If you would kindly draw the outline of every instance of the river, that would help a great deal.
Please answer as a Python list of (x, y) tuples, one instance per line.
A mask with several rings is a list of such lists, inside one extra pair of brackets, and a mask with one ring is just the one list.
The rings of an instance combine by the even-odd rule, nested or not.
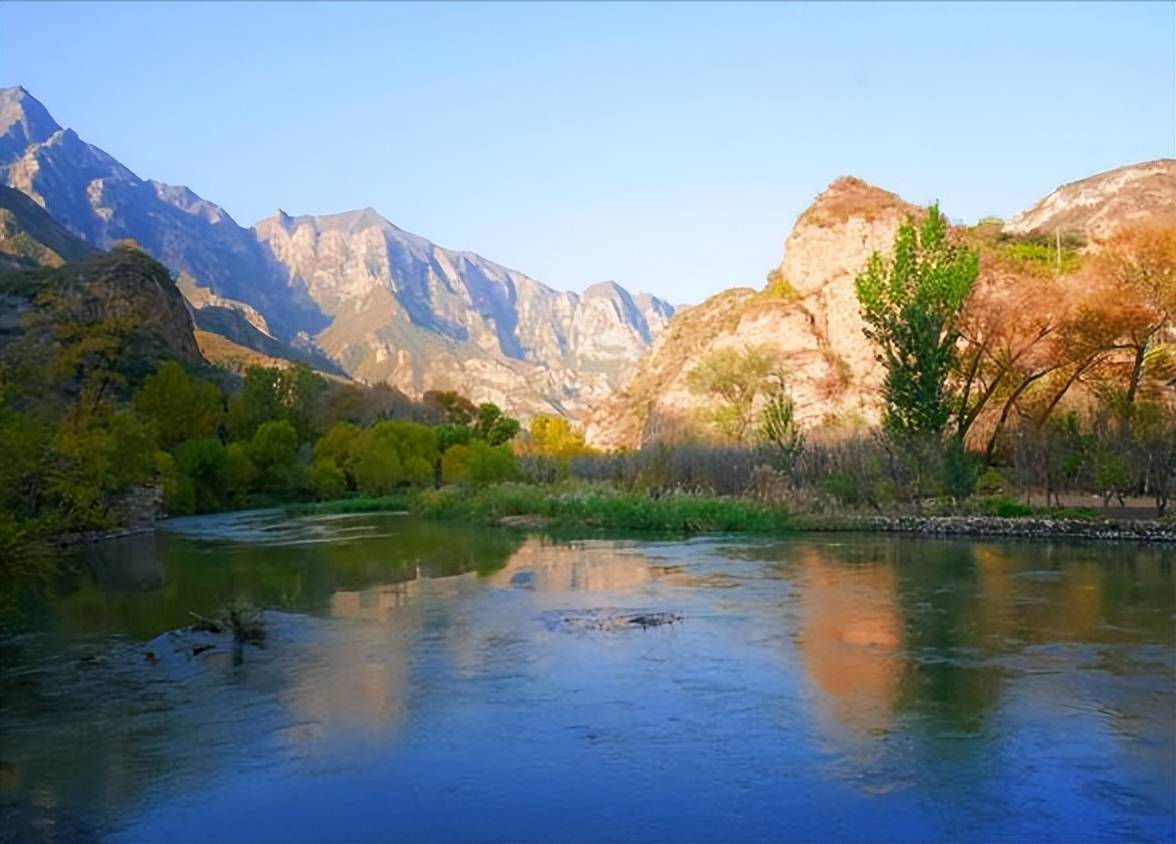
[[(1173, 841), (1176, 831), (1176, 549), (1123, 543), (1077, 544), (826, 534), (778, 538), (569, 540), (419, 521), (395, 514), (289, 518), (273, 511), (168, 521), (158, 532), (79, 549), (75, 575), (0, 648), (0, 840), (145, 842), (366, 841)], [(193, 655), (157, 637), (237, 599), (268, 607), (265, 647), (220, 645)]]

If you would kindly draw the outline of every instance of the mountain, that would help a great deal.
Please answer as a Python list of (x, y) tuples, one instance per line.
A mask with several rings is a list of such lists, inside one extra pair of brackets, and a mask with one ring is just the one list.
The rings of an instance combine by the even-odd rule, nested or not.
[(30, 196), (68, 230), (101, 249), (129, 238), (171, 269), (194, 310), (197, 326), (266, 355), (308, 359), (321, 369), (328, 354), (336, 370), (373, 383), (385, 381), (416, 393), (432, 388), (459, 390), (477, 401), (492, 400), (523, 416), (536, 412), (573, 413), (607, 396), (673, 314), (673, 307), (644, 293), (634, 296), (612, 282), (593, 286), (582, 296), (553, 289), (473, 253), (445, 249), (394, 226), (371, 209), (319, 217), (292, 217), (281, 212), (247, 230), (220, 207), (185, 188), (143, 179), (109, 155), (58, 124), (24, 88), (0, 89), (0, 181)]
[(454, 389), (526, 416), (541, 412), (571, 414), (608, 395), (674, 312), (670, 305), (647, 295), (635, 297), (611, 281), (591, 286), (582, 296), (554, 289), (473, 253), (445, 249), (395, 226), (370, 208), (341, 214), (293, 217), (281, 211), (255, 225), (256, 236), (288, 274), (288, 284), (304, 287), (331, 323), (315, 341), (352, 376), (369, 383), (387, 382), (416, 395), (428, 389)]
[(20, 191), (0, 185), (0, 267), (58, 266), (65, 262), (85, 257), (96, 250), (61, 226), (42, 208)]
[(1010, 235), (1052, 234), (1056, 231), (1077, 233), (1092, 241), (1103, 240), (1118, 228), (1135, 221), (1144, 220), (1157, 224), (1176, 224), (1176, 159), (1161, 159), (1153, 161), (1121, 167), (1061, 186), (1026, 210), (1013, 217), (1003, 228)]
[(687, 386), (687, 374), (711, 350), (762, 345), (774, 354), (785, 369), (797, 406), (798, 419), (805, 425), (859, 426), (878, 420), (877, 389), (882, 374), (865, 337), (854, 290), (854, 279), (873, 251), (889, 251), (898, 227), (908, 214), (919, 210), (897, 196), (855, 178), (845, 177), (834, 181), (800, 216), (785, 243), (784, 256), (763, 290), (740, 288), (726, 290), (674, 316), (626, 385), (585, 418), (589, 443), (606, 448), (634, 447), (691, 433), (699, 398)]
[(246, 303), (264, 314), (283, 340), (307, 328), (326, 324), (303, 291), (287, 287), (284, 274), (274, 267), (249, 230), (238, 226), (226, 212), (184, 188), (142, 179), (104, 151), (82, 140), (72, 129), (62, 129), (24, 88), (0, 89), (0, 176), (6, 184), (23, 192), (44, 207), (59, 223), (91, 244), (105, 250), (122, 239), (132, 239), (179, 276), (189, 276), (198, 286), (210, 288), (219, 296)]
[[(891, 193), (851, 177), (835, 180), (799, 217), (785, 243), (784, 256), (763, 290), (735, 287), (675, 315), (624, 386), (585, 417), (587, 441), (601, 448), (634, 447), (698, 430), (694, 413), (700, 398), (688, 390), (687, 375), (710, 350), (762, 344), (775, 354), (784, 370), (797, 405), (797, 417), (804, 426), (836, 430), (874, 424), (880, 416), (879, 390), (883, 373), (864, 334), (853, 282), (873, 251), (888, 253), (902, 219), (921, 210)], [(1055, 232), (1055, 228), (1080, 235), (1093, 244), (1122, 227), (1141, 222), (1160, 225), (1176, 223), (1176, 162), (1167, 159), (1123, 167), (1066, 185), (991, 232), (993, 245)], [(982, 260), (981, 283), (1009, 269), (999, 260)], [(974, 227), (973, 234), (992, 225), (985, 223)]]

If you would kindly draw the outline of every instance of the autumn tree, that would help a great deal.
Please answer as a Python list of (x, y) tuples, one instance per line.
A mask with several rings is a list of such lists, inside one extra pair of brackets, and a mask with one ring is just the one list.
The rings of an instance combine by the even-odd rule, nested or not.
[(1120, 333), (1113, 347), (1126, 353), (1126, 371), (1122, 379), (1124, 404), (1129, 407), (1135, 403), (1141, 386), (1145, 379), (1149, 355), (1164, 339), (1165, 332), (1170, 331), (1176, 318), (1176, 227), (1137, 227), (1121, 230), (1111, 238), (1096, 258), (1095, 270), (1102, 283), (1098, 293), (1105, 297), (1105, 309)]
[(1068, 363), (1065, 333), (1077, 284), (1071, 278), (1041, 277), (983, 254), (980, 277), (962, 312), (954, 387), (958, 402), (955, 423), (956, 438), (987, 437), (986, 455), (991, 459), (1007, 424), (1016, 418), (1016, 411), (1026, 397)]
[(531, 419), (528, 431), (528, 451), (534, 454), (547, 457), (566, 458), (583, 454), (589, 451), (582, 433), (574, 430), (570, 422), (564, 417), (548, 414), (539, 414)]
[(957, 346), (962, 309), (976, 282), (979, 267), (977, 253), (953, 243), (948, 224), (937, 205), (930, 206), (920, 224), (910, 217), (899, 228), (890, 258), (874, 252), (855, 285), (867, 336), (878, 346), (878, 358), (886, 370), (883, 393), (886, 404), (884, 427), (899, 438), (927, 436), (938, 439), (945, 431), (959, 402), (949, 386), (949, 378), (957, 363)]

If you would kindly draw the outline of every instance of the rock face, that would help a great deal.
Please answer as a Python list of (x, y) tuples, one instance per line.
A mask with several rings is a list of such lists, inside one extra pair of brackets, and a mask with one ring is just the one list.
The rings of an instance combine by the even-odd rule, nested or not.
[(0, 313), (19, 317), (14, 320), (0, 319), (0, 359), (25, 338), (33, 342), (26, 345), (41, 354), (59, 342), (58, 329), (63, 322), (90, 324), (105, 321), (126, 322), (134, 326), (131, 339), (127, 340), (123, 363), (144, 372), (151, 372), (162, 358), (171, 357), (193, 364), (206, 364), (196, 341), (191, 314), (165, 267), (140, 250), (118, 246), (108, 252), (90, 254), (57, 267), (9, 272), (0, 277)]
[(920, 210), (895, 195), (850, 177), (834, 181), (799, 218), (785, 244), (784, 257), (764, 291), (742, 288), (730, 289), (676, 315), (625, 387), (585, 419), (588, 441), (601, 448), (633, 447), (686, 433), (695, 426), (694, 413), (703, 401), (687, 387), (687, 375), (705, 353), (722, 348), (762, 345), (775, 353), (787, 375), (802, 424), (858, 427), (875, 422), (880, 412), (877, 395), (882, 373), (864, 333), (853, 282), (873, 252), (890, 250), (898, 227), (907, 215)]
[(10, 267), (57, 266), (68, 261), (81, 258), (94, 252), (93, 248), (62, 227), (42, 208), (20, 191), (0, 185), (0, 268)]
[(221, 208), (183, 187), (142, 179), (106, 153), (59, 125), (24, 88), (0, 89), (0, 181), (28, 195), (73, 234), (102, 249), (129, 237), (175, 273), (200, 327), (267, 355), (298, 359), (369, 382), (389, 382), (413, 394), (432, 388), (458, 390), (476, 401), (491, 400), (522, 416), (538, 412), (574, 413), (607, 396), (673, 314), (672, 306), (645, 294), (634, 296), (611, 282), (592, 286), (583, 296), (557, 291), (472, 253), (444, 249), (392, 225), (371, 209), (321, 217), (292, 217), (280, 212), (249, 230), (240, 226)]
[(1102, 240), (1124, 225), (1144, 220), (1152, 224), (1163, 225), (1176, 223), (1176, 159), (1161, 159), (1154, 161), (1122, 167), (1061, 186), (1036, 204), (1012, 218), (1003, 228), (1006, 233), (1014, 235), (1066, 233), (1075, 232), (1092, 241)]
[(644, 351), (673, 308), (653, 297), (635, 297), (611, 282), (591, 286), (583, 296), (554, 290), (525, 275), (468, 252), (445, 249), (393, 225), (371, 209), (332, 215), (292, 217), (280, 211), (255, 225), (256, 235), (287, 273), (290, 286), (304, 286), (331, 323), (315, 339), (350, 375), (366, 382), (388, 382), (413, 395), (428, 389), (456, 389), (477, 401), (490, 400), (524, 416), (540, 412), (570, 414), (608, 395), (628, 368)]

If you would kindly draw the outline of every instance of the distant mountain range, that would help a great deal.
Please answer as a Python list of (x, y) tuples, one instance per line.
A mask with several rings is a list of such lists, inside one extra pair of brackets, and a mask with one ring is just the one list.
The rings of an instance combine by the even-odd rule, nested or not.
[(67, 231), (94, 247), (105, 249), (129, 238), (171, 270), (195, 315), (196, 326), (268, 356), (296, 359), (367, 382), (387, 382), (416, 395), (427, 389), (456, 389), (477, 401), (491, 400), (522, 416), (544, 411), (574, 415), (610, 395), (674, 314), (673, 306), (647, 294), (634, 295), (610, 281), (591, 286), (581, 295), (557, 290), (475, 254), (445, 249), (395, 226), (370, 209), (319, 217), (292, 217), (280, 211), (249, 229), (238, 225), (225, 210), (186, 188), (143, 179), (105, 152), (58, 125), (46, 108), (22, 87), (0, 89), (0, 181), (32, 199)]
[[(901, 220), (921, 210), (891, 193), (851, 177), (838, 178), (799, 216), (767, 287), (729, 289), (679, 313), (664, 301), (603, 281), (579, 294), (559, 291), (475, 254), (447, 249), (392, 225), (371, 208), (324, 216), (292, 216), (281, 211), (245, 229), (218, 206), (185, 189), (144, 179), (58, 123), (26, 90), (0, 88), (0, 183), (15, 189), (0, 193), (0, 265), (59, 264), (129, 237), (171, 270), (194, 316), (204, 356), (251, 360), (295, 359), (369, 383), (387, 382), (414, 396), (428, 389), (454, 389), (477, 401), (490, 400), (521, 416), (551, 411), (584, 420), (590, 443), (606, 447), (631, 447), (690, 434), (699, 399), (688, 387), (688, 373), (701, 356), (716, 349), (760, 344), (774, 351), (787, 374), (800, 421), (807, 426), (869, 426), (878, 420), (881, 370), (863, 330), (853, 283), (872, 251), (889, 251)], [(1023, 239), (1073, 233), (1090, 248), (1124, 224), (1176, 222), (1176, 161), (1164, 159), (1120, 168), (1062, 186), (1006, 223), (985, 222), (994, 237)]]

